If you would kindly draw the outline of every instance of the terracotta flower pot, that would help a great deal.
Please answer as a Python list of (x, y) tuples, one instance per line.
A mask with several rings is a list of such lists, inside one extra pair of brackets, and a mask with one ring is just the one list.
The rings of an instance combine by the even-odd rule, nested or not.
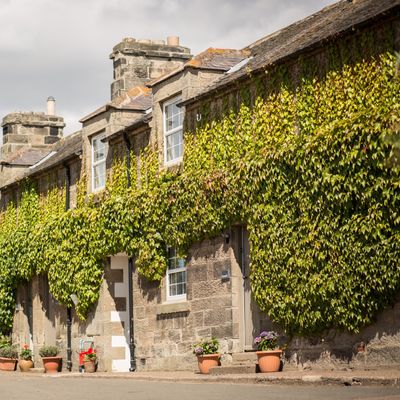
[(84, 369), (85, 373), (94, 373), (96, 369), (96, 366), (95, 361), (84, 361)]
[(6, 358), (0, 357), (0, 370), (5, 371), (15, 371), (16, 367), (17, 359)]
[(282, 352), (282, 350), (276, 349), (278, 350), (261, 351), (257, 351), (256, 353), (258, 358), (258, 362), (260, 371), (264, 373), (267, 372), (278, 372), (280, 368), (280, 363)]
[(20, 359), (18, 363), (19, 367), (21, 372), (29, 372), (30, 370), (33, 366), (34, 365), (32, 360), (31, 359), (27, 360), (23, 359)]
[(56, 357), (42, 357), (43, 364), (46, 373), (57, 373), (60, 369), (60, 368), (62, 357), (54, 356)]
[(208, 354), (206, 355), (199, 355), (197, 356), (200, 373), (204, 374), (208, 374), (210, 369), (219, 365), (220, 354)]

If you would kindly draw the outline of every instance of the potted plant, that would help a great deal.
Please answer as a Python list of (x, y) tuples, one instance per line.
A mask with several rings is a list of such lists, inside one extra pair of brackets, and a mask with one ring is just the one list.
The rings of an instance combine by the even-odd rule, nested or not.
[(7, 371), (14, 371), (16, 368), (16, 364), (18, 360), (18, 351), (16, 346), (12, 345), (8, 342), (9, 343), (3, 343), (1, 348), (0, 346), (0, 370)]
[(46, 373), (56, 373), (61, 370), (61, 365), (62, 357), (58, 356), (59, 352), (59, 349), (55, 346), (44, 346), (39, 350), (39, 354), (42, 358), (44, 368)]
[(198, 364), (200, 373), (204, 374), (208, 374), (210, 369), (219, 365), (220, 361), (220, 355), (221, 354), (217, 353), (219, 346), (219, 342), (216, 338), (204, 339), (194, 345), (193, 353), (197, 356)]
[(90, 353), (85, 354), (83, 361), (84, 363), (84, 371), (88, 373), (94, 373), (96, 370), (96, 366), (97, 356), (95, 351)]
[(282, 352), (282, 350), (278, 348), (277, 340), (278, 336), (276, 332), (272, 331), (263, 331), (254, 340), (254, 344), (258, 347), (256, 352), (258, 359), (259, 368), (261, 372), (275, 372), (279, 371)]
[(25, 344), (22, 349), (20, 353), (19, 367), (21, 372), (29, 372), (30, 370), (33, 366), (32, 355), (33, 357), (32, 351), (27, 344)]

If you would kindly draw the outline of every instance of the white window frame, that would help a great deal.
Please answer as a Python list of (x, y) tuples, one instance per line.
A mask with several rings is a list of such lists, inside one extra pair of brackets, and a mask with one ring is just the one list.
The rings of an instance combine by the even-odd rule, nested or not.
[[(94, 159), (94, 141), (97, 140), (101, 142), (101, 140), (105, 138), (105, 132), (102, 132), (91, 137), (91, 172), (92, 192), (96, 192), (101, 190), (105, 188), (106, 184), (106, 173), (107, 175), (106, 166), (106, 162), (108, 150), (108, 143), (104, 141), (104, 157), (100, 160), (95, 162)], [(100, 186), (96, 187), (95, 186), (95, 167), (97, 167), (102, 164), (104, 164), (104, 184)]]
[[(179, 164), (183, 158), (184, 145), (183, 138), (183, 111), (181, 108), (181, 118), (182, 122), (180, 126), (174, 128), (168, 131), (166, 123), (166, 108), (172, 104), (178, 103), (182, 100), (180, 94), (163, 103), (163, 115), (162, 113), (163, 121), (163, 127), (164, 149), (164, 164), (168, 166), (169, 165)], [(167, 137), (181, 130), (182, 140), (182, 155), (176, 159), (167, 160)]]
[[(171, 248), (167, 248), (167, 261), (166, 284), (166, 301), (171, 302), (186, 301), (187, 297), (187, 273), (186, 260), (178, 257), (177, 258), (176, 249)], [(177, 295), (170, 295), (170, 286), (173, 285), (170, 281), (170, 276), (176, 273), (180, 273), (185, 272), (185, 293)], [(183, 260), (184, 264), (183, 266), (179, 266), (175, 268), (170, 268), (170, 264), (171, 260)], [(174, 253), (174, 254), (171, 258), (170, 253), (171, 249)], [(183, 284), (181, 282), (177, 284)]]

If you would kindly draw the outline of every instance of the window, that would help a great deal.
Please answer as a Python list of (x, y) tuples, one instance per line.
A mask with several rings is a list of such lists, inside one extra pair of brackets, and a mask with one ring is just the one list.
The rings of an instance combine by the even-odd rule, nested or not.
[(168, 261), (166, 285), (167, 287), (167, 301), (186, 300), (186, 270), (185, 259), (178, 257), (174, 248), (168, 248)]
[(2, 130), (2, 134), (0, 134), (0, 145), (1, 147), (4, 143), (4, 137), (9, 133), (8, 128), (9, 128), (8, 125), (4, 125)]
[(176, 105), (182, 100), (179, 96), (164, 104), (163, 114), (164, 126), (164, 147), (165, 155), (164, 159), (166, 164), (178, 162), (182, 159), (183, 151), (183, 114), (182, 109)]
[(58, 136), (59, 131), (58, 127), (50, 127), (50, 135), (54, 136)]
[(101, 140), (106, 136), (103, 133), (92, 138), (92, 190), (95, 191), (99, 190), (105, 187), (106, 175), (106, 164), (107, 148), (107, 144)]

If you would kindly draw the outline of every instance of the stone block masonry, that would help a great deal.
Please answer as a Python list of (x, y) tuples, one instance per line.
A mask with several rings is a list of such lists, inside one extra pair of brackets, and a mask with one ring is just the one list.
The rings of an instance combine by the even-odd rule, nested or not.
[(188, 48), (177, 45), (166, 44), (161, 40), (138, 40), (131, 38), (125, 38), (119, 44), (114, 47), (110, 57), (113, 61), (114, 71), (114, 79), (111, 85), (111, 98), (113, 99), (121, 95), (126, 91), (135, 86), (141, 85), (151, 80), (169, 72), (178, 67), (191, 58), (190, 51)]
[(62, 117), (53, 116), (40, 112), (19, 112), (9, 114), (4, 117), (1, 125), (3, 129), (3, 145), (1, 149), (2, 158), (13, 153), (17, 150), (25, 148), (45, 148), (59, 140), (62, 136), (62, 130), (66, 126)]
[(190, 249), (187, 261), (187, 297), (186, 301), (171, 303), (166, 302), (166, 293), (165, 280), (159, 285), (148, 281), (135, 275), (134, 283), (135, 325), (136, 351), (138, 370), (191, 370), (196, 368), (196, 359), (192, 353), (193, 345), (201, 338), (215, 336), (219, 339), (221, 352), (227, 352), (238, 347), (239, 340), (237, 328), (233, 322), (232, 315), (238, 311), (234, 306), (231, 282), (227, 282), (221, 279), (221, 269), (232, 268), (238, 268), (232, 246), (225, 243), (222, 236), (196, 244)]

